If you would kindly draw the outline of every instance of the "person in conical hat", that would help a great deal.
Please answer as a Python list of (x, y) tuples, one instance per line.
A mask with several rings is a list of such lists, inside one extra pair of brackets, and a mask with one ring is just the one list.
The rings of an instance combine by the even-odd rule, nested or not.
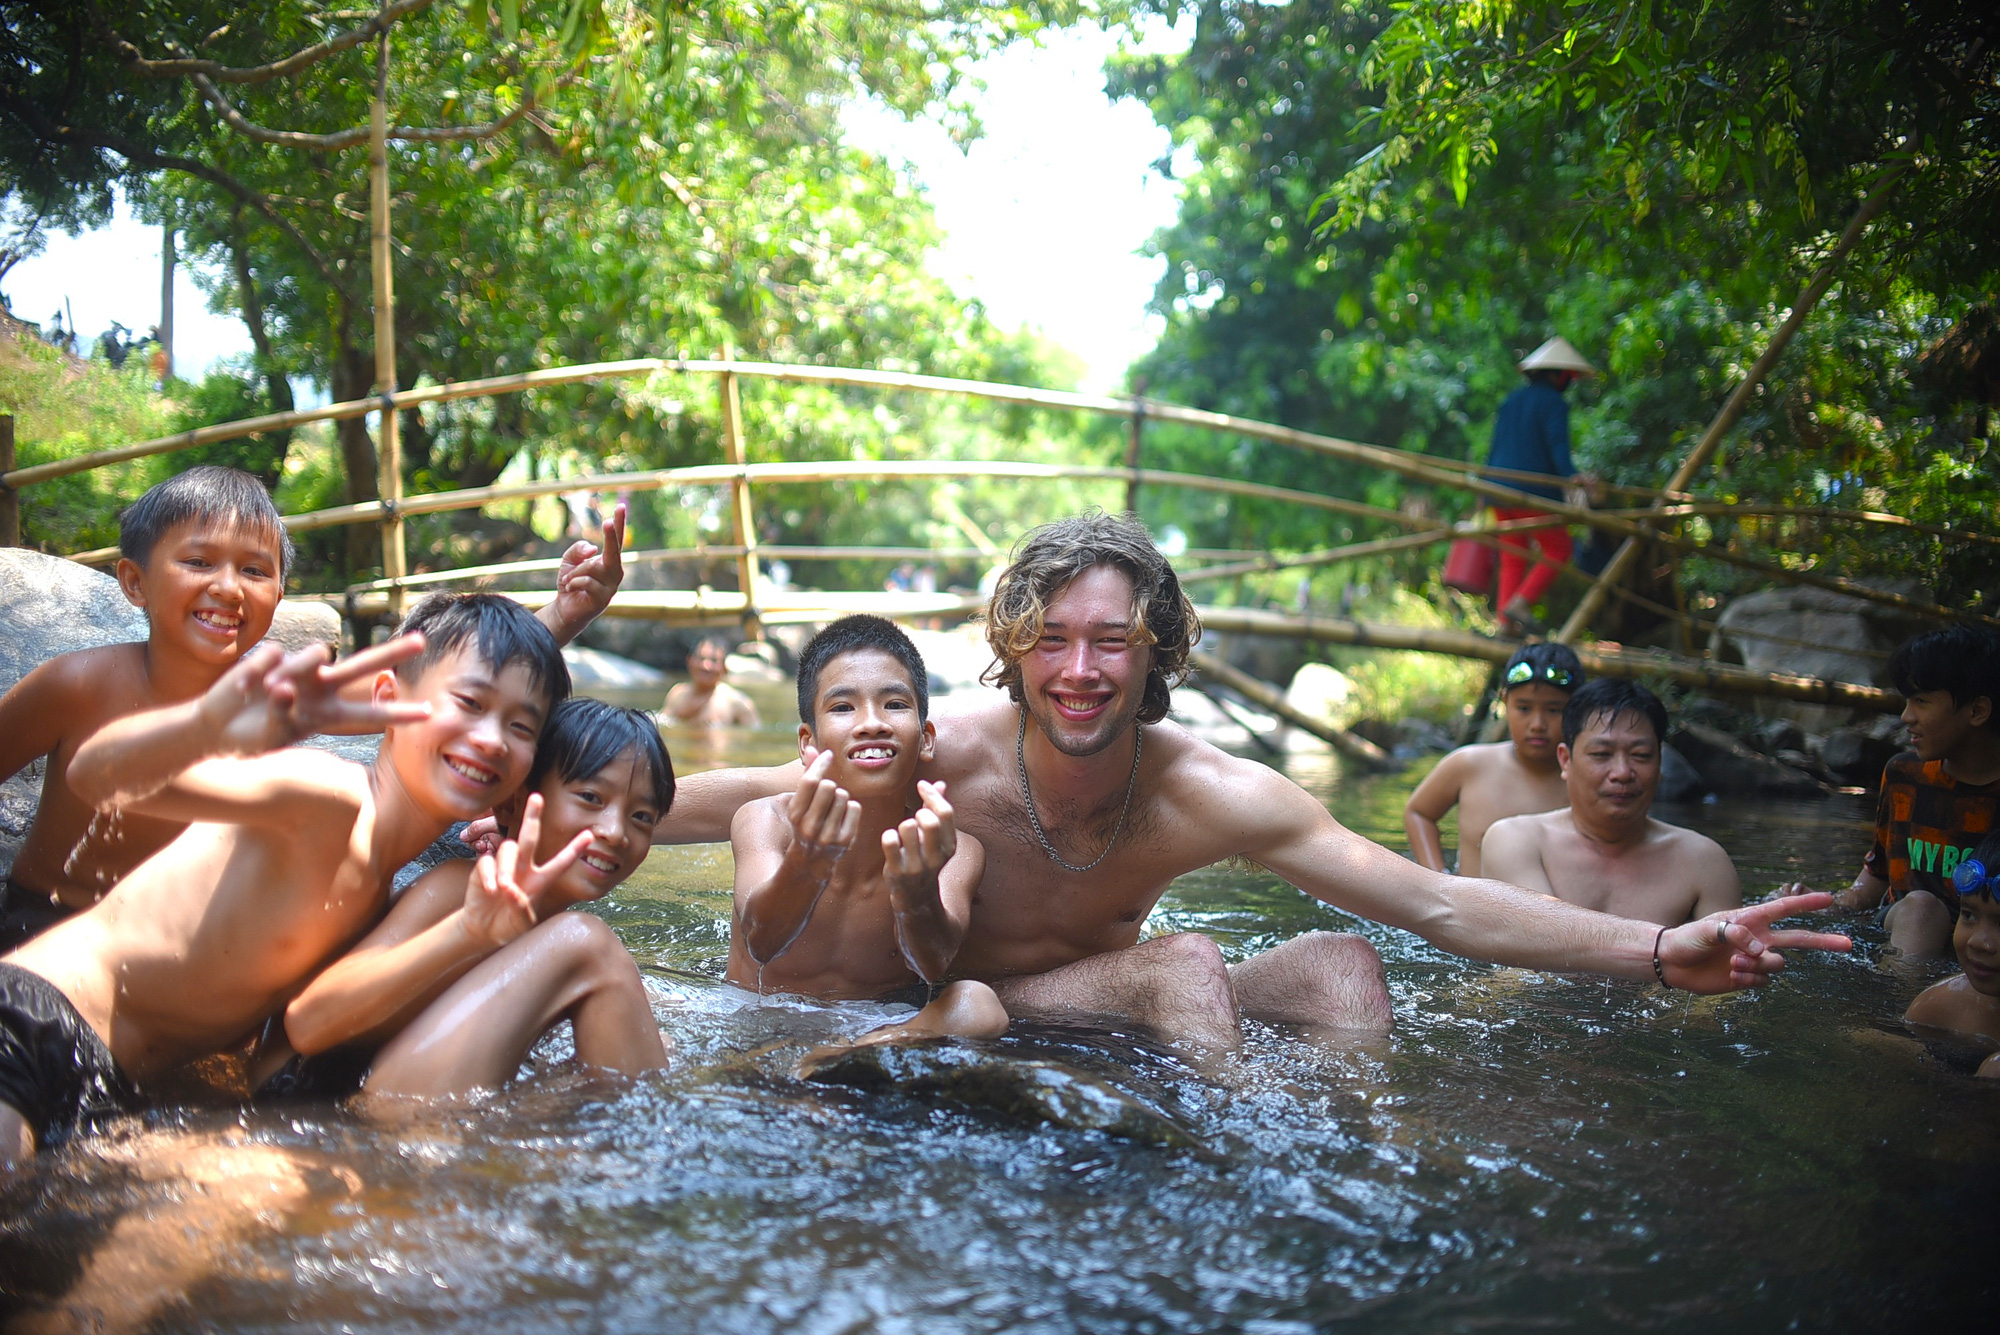
[[(1568, 409), (1564, 391), (1581, 376), (1597, 374), (1594, 367), (1562, 336), (1551, 338), (1517, 364), (1529, 381), (1504, 400), (1496, 420), (1487, 463), (1493, 468), (1545, 475), (1547, 481), (1529, 481), (1508, 475), (1493, 480), (1531, 494), (1560, 500), (1565, 485), (1588, 481), (1576, 472), (1570, 457)], [(1539, 627), (1533, 610), (1573, 551), (1567, 528), (1556, 526), (1501, 535), (1498, 603), (1502, 630), (1521, 635)], [(1547, 511), (1496, 505), (1495, 515), (1501, 522), (1543, 516)]]

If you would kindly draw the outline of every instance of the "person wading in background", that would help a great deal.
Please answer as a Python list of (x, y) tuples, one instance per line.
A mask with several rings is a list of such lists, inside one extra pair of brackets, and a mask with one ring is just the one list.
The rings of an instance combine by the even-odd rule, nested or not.
[[(1518, 364), (1529, 383), (1515, 390), (1502, 404), (1494, 428), (1487, 464), (1491, 467), (1550, 475), (1547, 484), (1502, 478), (1504, 484), (1527, 493), (1560, 500), (1564, 478), (1572, 485), (1586, 485), (1590, 480), (1574, 472), (1570, 454), (1567, 388), (1579, 378), (1597, 373), (1566, 339), (1554, 336)], [(1555, 579), (1559, 563), (1568, 562), (1573, 548), (1567, 529), (1559, 524), (1547, 528), (1516, 532), (1500, 537), (1498, 608), (1503, 631), (1522, 635), (1538, 628), (1533, 610)], [(1543, 516), (1544, 510), (1495, 506), (1495, 517), (1502, 522)]]

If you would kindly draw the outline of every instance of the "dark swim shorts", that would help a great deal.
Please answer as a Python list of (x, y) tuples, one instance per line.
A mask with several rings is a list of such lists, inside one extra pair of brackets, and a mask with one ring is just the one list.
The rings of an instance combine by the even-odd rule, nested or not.
[(141, 1105), (137, 1091), (117, 1065), (108, 1048), (60, 990), (36, 973), (0, 962), (0, 1101), (10, 1105), (28, 1121), (40, 1150), (51, 1149)]
[(308, 1056), (296, 1054), (258, 1088), (252, 1099), (253, 1103), (341, 1099), (358, 1093), (379, 1048), (371, 1044), (351, 1044)]
[(9, 953), (58, 923), (74, 915), (74, 910), (42, 893), (22, 886), (8, 878), (0, 887), (0, 956)]

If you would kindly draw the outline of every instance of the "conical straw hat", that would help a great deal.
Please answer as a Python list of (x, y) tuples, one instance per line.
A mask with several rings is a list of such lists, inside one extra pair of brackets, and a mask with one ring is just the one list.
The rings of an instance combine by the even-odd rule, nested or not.
[(1582, 357), (1566, 339), (1559, 336), (1550, 339), (1532, 352), (1517, 365), (1523, 373), (1538, 370), (1565, 370), (1584, 375), (1596, 375), (1596, 369)]

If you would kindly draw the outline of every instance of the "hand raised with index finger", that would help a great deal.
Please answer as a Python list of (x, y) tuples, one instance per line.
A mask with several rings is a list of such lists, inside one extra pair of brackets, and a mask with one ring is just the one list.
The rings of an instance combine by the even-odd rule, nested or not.
[(1781, 918), (1826, 907), (1833, 897), (1819, 892), (1775, 898), (1755, 905), (1710, 915), (1661, 934), (1657, 951), (1666, 982), (1671, 986), (1702, 993), (1720, 993), (1761, 985), (1787, 964), (1782, 949), (1808, 949), (1844, 952), (1851, 949), (1851, 940), (1843, 935), (1795, 929), (1774, 929), (1772, 925)]

